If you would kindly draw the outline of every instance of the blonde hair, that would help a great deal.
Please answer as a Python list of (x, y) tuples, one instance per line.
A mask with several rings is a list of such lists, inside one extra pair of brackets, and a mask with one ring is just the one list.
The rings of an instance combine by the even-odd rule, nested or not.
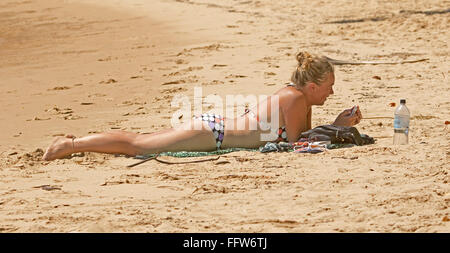
[(291, 82), (295, 85), (297, 89), (303, 88), (308, 82), (313, 82), (319, 85), (324, 81), (328, 73), (333, 73), (334, 71), (333, 65), (326, 58), (322, 56), (311, 55), (310, 53), (303, 51), (298, 53), (297, 53), (296, 57), (298, 64), (295, 70), (292, 74), (291, 78)]

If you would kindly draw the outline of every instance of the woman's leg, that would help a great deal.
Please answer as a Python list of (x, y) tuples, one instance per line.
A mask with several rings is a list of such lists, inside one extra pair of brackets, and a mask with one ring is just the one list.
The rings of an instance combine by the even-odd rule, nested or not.
[[(79, 138), (73, 138), (73, 136), (60, 137), (56, 138), (46, 151), (43, 157), (44, 160), (52, 160), (64, 157), (73, 153), (84, 152), (94, 152), (116, 154), (123, 154), (133, 156), (140, 154), (158, 153), (168, 151), (207, 151), (214, 150), (216, 146), (214, 136), (208, 126), (203, 123), (203, 129), (199, 130), (192, 130), (195, 128), (186, 128), (185, 126), (175, 129), (169, 129), (150, 134), (139, 134), (122, 131), (114, 131), (90, 135)], [(193, 122), (189, 122), (188, 125), (192, 126)]]

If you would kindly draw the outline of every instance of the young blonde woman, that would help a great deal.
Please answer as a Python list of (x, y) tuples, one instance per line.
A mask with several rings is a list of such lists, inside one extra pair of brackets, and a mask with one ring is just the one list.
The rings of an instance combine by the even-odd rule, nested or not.
[[(260, 137), (264, 134), (274, 133), (272, 141), (296, 142), (302, 132), (311, 129), (312, 105), (324, 105), (328, 96), (334, 94), (333, 87), (335, 80), (333, 65), (324, 57), (313, 55), (306, 52), (301, 52), (296, 55), (298, 64), (292, 75), (290, 84), (282, 88), (255, 107), (245, 111), (243, 115), (236, 118), (226, 118), (216, 114), (205, 114), (196, 116), (190, 121), (178, 127), (149, 134), (140, 134), (123, 131), (114, 131), (90, 135), (76, 139), (73, 135), (56, 138), (46, 151), (43, 157), (44, 160), (52, 160), (68, 156), (73, 153), (84, 152), (95, 152), (115, 154), (123, 154), (132, 156), (146, 154), (151, 154), (169, 151), (211, 151), (221, 148), (239, 147), (244, 148), (256, 148), (264, 145), (268, 140)], [(356, 113), (352, 113), (350, 108), (339, 114), (333, 124), (340, 126), (352, 126), (358, 124), (362, 117), (358, 107)], [(265, 124), (266, 122), (279, 122), (277, 126)], [(272, 119), (273, 115), (279, 119)]]

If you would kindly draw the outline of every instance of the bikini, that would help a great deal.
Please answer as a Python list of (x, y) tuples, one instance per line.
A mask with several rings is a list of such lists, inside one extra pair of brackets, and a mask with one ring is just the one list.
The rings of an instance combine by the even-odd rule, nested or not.
[(206, 113), (199, 116), (195, 116), (192, 118), (196, 119), (200, 119), (203, 121), (207, 122), (213, 133), (216, 141), (216, 145), (217, 149), (220, 149), (220, 147), (223, 141), (224, 135), (224, 119), (225, 118), (220, 115), (216, 114), (206, 114)]
[[(200, 119), (203, 121), (207, 122), (213, 133), (216, 141), (216, 146), (218, 150), (219, 150), (224, 138), (224, 117), (218, 114), (206, 114), (206, 113), (199, 116), (194, 116), (193, 119)], [(278, 128), (277, 132), (278, 138), (274, 142), (288, 142), (286, 128), (287, 127), (283, 126)], [(260, 121), (258, 116), (252, 111), (246, 108), (243, 116), (247, 114), (255, 118), (257, 122), (263, 125), (267, 123)], [(292, 83), (290, 83), (286, 86), (296, 86)]]

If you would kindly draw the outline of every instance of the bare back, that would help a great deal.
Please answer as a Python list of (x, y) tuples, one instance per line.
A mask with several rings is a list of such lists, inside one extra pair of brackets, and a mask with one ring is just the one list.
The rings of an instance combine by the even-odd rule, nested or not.
[[(282, 88), (262, 102), (258, 104), (256, 108), (249, 108), (256, 116), (255, 118), (248, 114), (243, 115), (234, 119), (226, 119), (225, 126), (230, 125), (234, 127), (230, 128), (225, 127), (225, 137), (221, 147), (238, 147), (255, 148), (265, 144), (268, 140), (262, 140), (261, 135), (268, 134), (270, 130), (263, 131), (260, 126), (258, 120), (262, 118), (269, 123), (272, 122), (272, 110), (277, 108), (278, 112), (273, 114), (278, 116), (278, 127), (285, 126), (289, 142), (293, 142), (297, 141), (301, 133), (311, 128), (311, 107), (307, 106), (304, 94), (299, 90), (291, 86)], [(278, 107), (272, 108), (272, 104), (276, 105), (276, 98), (278, 98)], [(239, 130), (233, 126), (244, 126)]]

